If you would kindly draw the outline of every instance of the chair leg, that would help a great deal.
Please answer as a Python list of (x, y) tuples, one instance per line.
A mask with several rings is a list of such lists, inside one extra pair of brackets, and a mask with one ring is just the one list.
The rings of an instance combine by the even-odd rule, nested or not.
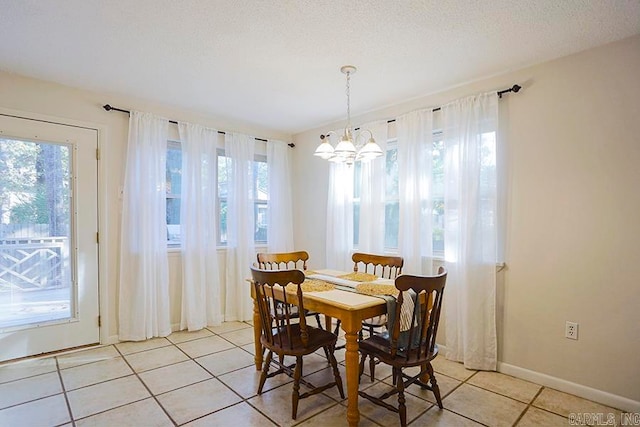
[(359, 364), (359, 378), (358, 382), (360, 383), (360, 380), (364, 370), (364, 363), (366, 359), (367, 355), (363, 353)]
[(300, 386), (299, 384), (301, 376), (303, 360), (301, 356), (296, 356), (296, 364), (294, 374), (294, 382), (292, 396), (292, 419), (296, 420), (297, 414), (297, 410), (299, 398), (299, 392)]
[(315, 316), (316, 321), (319, 329), (324, 330), (324, 329), (321, 323), (320, 317), (318, 313), (316, 313)]
[(406, 402), (404, 394), (404, 381), (402, 377), (402, 372), (401, 368), (394, 368), (394, 376), (396, 379), (396, 387), (398, 391), (398, 410), (400, 418), (400, 423), (402, 427), (404, 427), (407, 425), (406, 414)]
[(341, 321), (338, 319), (336, 323), (336, 326), (333, 333), (337, 336), (339, 336), (339, 332), (341, 324)]
[(273, 354), (274, 353), (270, 350), (269, 349), (266, 359), (264, 363), (263, 368), (260, 379), (258, 390), (257, 394), (261, 394), (262, 392), (263, 387), (267, 378), (268, 372), (272, 358)]
[(369, 361), (369, 367), (371, 378), (371, 382), (373, 382), (375, 377), (375, 370), (376, 362), (373, 356), (370, 356)]
[(344, 394), (344, 390), (342, 380), (338, 368), (336, 359), (334, 355), (334, 349), (325, 347), (325, 351), (330, 355), (330, 363), (333, 369), (334, 376), (335, 382), (339, 392), (340, 396), (344, 399), (345, 395)]
[(433, 392), (437, 402), (439, 408), (443, 410), (443, 406), (440, 393), (439, 386), (438, 387), (437, 381), (435, 377), (433, 368), (431, 364), (432, 363), (428, 363), (427, 368), (430, 378), (431, 388)]

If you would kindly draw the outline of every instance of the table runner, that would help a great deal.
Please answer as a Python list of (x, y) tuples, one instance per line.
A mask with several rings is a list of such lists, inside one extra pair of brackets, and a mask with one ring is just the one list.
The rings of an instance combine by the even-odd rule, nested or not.
[[(365, 273), (360, 273), (360, 277), (352, 273), (346, 274), (329, 270), (314, 271), (308, 272), (306, 277), (312, 280), (319, 280), (335, 284), (337, 289), (352, 292), (358, 292), (359, 285), (390, 285), (395, 282), (390, 279), (381, 279), (376, 276)], [(403, 333), (409, 331), (415, 306), (416, 294), (412, 291), (405, 291), (403, 297), (405, 304), (403, 304), (400, 319), (400, 332)], [(396, 296), (385, 294), (371, 294), (367, 292), (359, 292), (368, 295), (384, 299), (387, 306), (387, 330), (392, 331), (392, 324), (395, 320), (395, 310), (397, 303)], [(348, 280), (343, 277), (352, 277), (356, 279), (367, 279), (365, 283), (357, 280)], [(327, 274), (322, 273), (339, 273), (339, 276)], [(372, 276), (377, 280), (371, 281)]]

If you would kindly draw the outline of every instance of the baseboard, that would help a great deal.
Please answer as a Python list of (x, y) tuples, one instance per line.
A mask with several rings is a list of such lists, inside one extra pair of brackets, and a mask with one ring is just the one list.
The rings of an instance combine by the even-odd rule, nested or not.
[(502, 362), (498, 362), (498, 372), (499, 372), (532, 382), (564, 392), (568, 393), (628, 412), (640, 412), (640, 402), (628, 398), (603, 391), (548, 375), (537, 372)]
[(118, 335), (112, 335), (107, 337), (106, 341), (101, 343), (103, 345), (109, 345), (116, 344), (120, 342)]
[[(531, 382), (560, 391), (564, 392), (624, 411), (640, 413), (640, 402), (621, 396), (599, 390), (555, 377), (502, 362), (498, 362), (497, 367), (498, 372)], [(438, 344), (440, 354), (445, 355), (447, 350), (445, 345)]]

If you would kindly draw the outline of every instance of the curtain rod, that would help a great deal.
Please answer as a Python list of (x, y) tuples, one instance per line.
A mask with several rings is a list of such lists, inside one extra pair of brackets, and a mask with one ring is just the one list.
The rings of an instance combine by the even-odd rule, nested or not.
[[(106, 104), (102, 107), (107, 111), (116, 111), (124, 113), (131, 114), (131, 112), (130, 111), (114, 107), (108, 104)], [(267, 139), (264, 139), (255, 137), (255, 140), (258, 141), (267, 142)], [(173, 120), (169, 120), (169, 123), (176, 124), (177, 126), (178, 122), (177, 121)], [(291, 143), (286, 144), (291, 148), (295, 147), (295, 144)], [(226, 132), (218, 130), (217, 132), (224, 135), (227, 133)]]
[[(503, 94), (511, 92), (518, 93), (522, 88), (519, 84), (514, 84), (511, 88), (505, 89), (497, 92), (498, 97), (501, 99), (503, 95)], [(437, 107), (433, 109), (432, 108), (432, 112), (436, 112), (441, 110), (441, 107)], [(387, 123), (391, 123), (396, 121), (395, 119), (391, 119), (387, 121)]]

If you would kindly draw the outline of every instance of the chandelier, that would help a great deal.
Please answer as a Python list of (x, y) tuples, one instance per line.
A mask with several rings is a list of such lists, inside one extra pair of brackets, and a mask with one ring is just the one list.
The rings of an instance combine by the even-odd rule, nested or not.
[(382, 150), (375, 140), (370, 130), (360, 130), (356, 129), (356, 134), (354, 138), (354, 131), (351, 126), (350, 107), (350, 76), (356, 72), (356, 67), (350, 65), (346, 65), (341, 67), (340, 71), (346, 75), (347, 118), (347, 121), (343, 135), (338, 143), (335, 147), (331, 144), (330, 139), (331, 134), (336, 134), (332, 131), (320, 136), (322, 141), (315, 151), (314, 155), (331, 162), (344, 163), (351, 165), (356, 161), (367, 161), (382, 156), (383, 154)]

